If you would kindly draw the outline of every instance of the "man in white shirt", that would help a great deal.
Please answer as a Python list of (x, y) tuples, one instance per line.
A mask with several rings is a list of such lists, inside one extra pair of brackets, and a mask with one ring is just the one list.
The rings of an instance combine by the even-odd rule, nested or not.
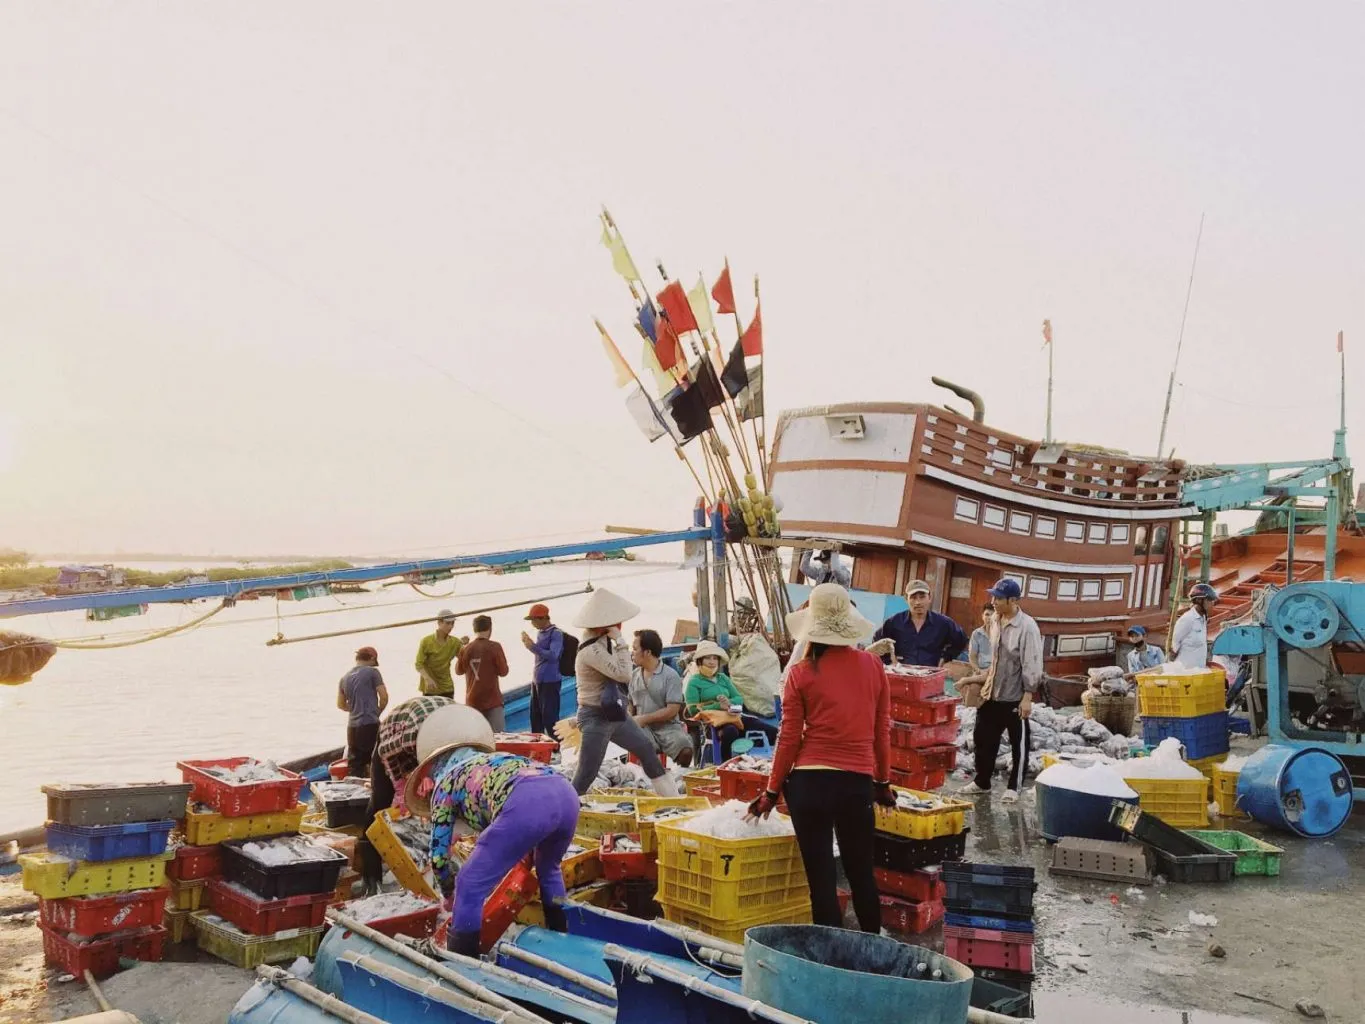
[(1191, 589), (1188, 596), (1193, 606), (1177, 619), (1170, 641), (1172, 661), (1189, 668), (1204, 668), (1208, 666), (1207, 615), (1219, 598), (1213, 587), (1206, 583), (1197, 583)]

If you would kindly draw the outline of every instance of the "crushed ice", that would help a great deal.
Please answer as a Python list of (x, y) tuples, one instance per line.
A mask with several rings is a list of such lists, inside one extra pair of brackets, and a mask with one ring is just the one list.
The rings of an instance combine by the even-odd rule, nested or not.
[(746, 819), (749, 807), (744, 801), (732, 800), (691, 817), (682, 820), (678, 827), (689, 832), (724, 839), (740, 839), (794, 835), (790, 819), (774, 813), (765, 819)]

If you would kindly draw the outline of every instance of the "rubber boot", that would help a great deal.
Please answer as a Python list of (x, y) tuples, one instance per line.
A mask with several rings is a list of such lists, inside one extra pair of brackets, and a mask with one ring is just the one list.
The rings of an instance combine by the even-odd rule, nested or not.
[(446, 945), (449, 952), (458, 954), (473, 958), (478, 958), (480, 954), (480, 931), (456, 932), (452, 930), (448, 932)]
[(656, 795), (664, 797), (675, 797), (679, 795), (679, 790), (676, 782), (669, 774), (665, 774), (657, 778), (651, 780), (651, 785)]
[(546, 928), (561, 933), (568, 933), (566, 910), (554, 900), (543, 904), (543, 910)]

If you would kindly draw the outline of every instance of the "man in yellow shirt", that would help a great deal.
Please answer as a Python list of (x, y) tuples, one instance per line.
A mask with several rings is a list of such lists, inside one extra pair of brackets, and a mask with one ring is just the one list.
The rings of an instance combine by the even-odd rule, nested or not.
[(421, 694), (454, 698), (454, 684), (451, 669), (451, 665), (467, 641), (452, 635), (455, 618), (453, 611), (445, 609), (438, 614), (436, 633), (424, 637), (419, 644), (415, 664), (420, 676), (419, 689)]

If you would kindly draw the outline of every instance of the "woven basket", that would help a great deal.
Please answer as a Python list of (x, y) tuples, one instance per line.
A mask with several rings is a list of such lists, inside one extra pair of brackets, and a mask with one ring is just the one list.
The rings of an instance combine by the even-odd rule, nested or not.
[(1136, 693), (1107, 695), (1094, 690), (1088, 690), (1081, 696), (1085, 717), (1093, 719), (1106, 727), (1113, 733), (1127, 736), (1132, 734), (1138, 705)]

